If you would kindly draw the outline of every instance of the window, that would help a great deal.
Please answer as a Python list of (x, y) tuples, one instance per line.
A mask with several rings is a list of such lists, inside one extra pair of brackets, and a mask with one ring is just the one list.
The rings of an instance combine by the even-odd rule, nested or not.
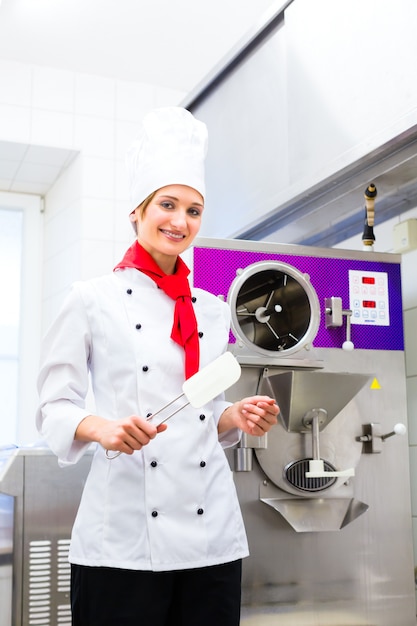
[(37, 404), (36, 379), (39, 357), (40, 330), (41, 280), (41, 199), (35, 196), (0, 192), (0, 291), (1, 295), (0, 322), (0, 446), (15, 444), (29, 444), (38, 438), (34, 424), (34, 416)]
[(0, 443), (15, 443), (16, 437), (18, 386), (19, 345), (21, 257), (22, 251), (22, 210), (15, 210), (0, 208), (0, 291), (2, 295), (2, 305), (0, 309), (0, 420), (1, 427), (0, 436)]

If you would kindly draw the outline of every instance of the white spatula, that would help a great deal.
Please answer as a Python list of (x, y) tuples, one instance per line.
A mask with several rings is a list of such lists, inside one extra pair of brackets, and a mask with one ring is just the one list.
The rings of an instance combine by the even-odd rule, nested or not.
[[(148, 421), (154, 418), (174, 403), (183, 397), (185, 398), (186, 402), (159, 422), (158, 425), (165, 422), (188, 405), (199, 408), (214, 398), (234, 384), (239, 378), (241, 374), (241, 368), (235, 357), (230, 352), (226, 352), (206, 366), (183, 383), (182, 387), (183, 393), (181, 394), (147, 418)], [(122, 453), (118, 451), (110, 457), (106, 449), (106, 455), (110, 459), (114, 459)]]
[(230, 352), (226, 352), (184, 382), (182, 389), (189, 403), (195, 408), (199, 408), (233, 385), (240, 378), (241, 372), (241, 368), (235, 357)]

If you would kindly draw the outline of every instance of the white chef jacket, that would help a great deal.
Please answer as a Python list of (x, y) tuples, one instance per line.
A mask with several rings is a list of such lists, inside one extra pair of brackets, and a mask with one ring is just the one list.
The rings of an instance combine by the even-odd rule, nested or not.
[[(97, 444), (73, 529), (70, 550), (70, 562), (83, 565), (159, 571), (193, 568), (229, 562), (248, 555), (247, 541), (232, 474), (222, 447), (231, 446), (239, 440), (239, 431), (233, 430), (219, 436), (216, 427), (221, 414), (229, 404), (221, 396), (199, 409), (187, 406), (168, 421), (168, 428), (139, 451), (109, 460), (101, 446)], [(131, 267), (90, 281), (75, 283), (59, 315), (45, 338), (39, 380), (40, 406), (36, 417), (40, 433), (63, 465), (76, 463), (91, 445), (74, 439), (75, 430), (82, 419), (93, 413), (109, 419), (116, 419), (135, 414), (146, 417), (181, 394), (184, 380), (184, 350), (170, 338), (175, 304), (149, 277)], [(193, 289), (194, 305), (200, 337), (200, 367), (204, 367), (228, 348), (230, 312), (228, 305), (213, 295), (199, 289)], [(85, 406), (90, 376), (95, 400), (94, 410)], [(173, 411), (184, 403), (183, 398), (170, 407)]]

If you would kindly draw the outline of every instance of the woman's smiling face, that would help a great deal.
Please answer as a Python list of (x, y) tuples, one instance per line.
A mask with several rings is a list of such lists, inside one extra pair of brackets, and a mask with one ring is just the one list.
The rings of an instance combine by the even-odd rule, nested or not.
[(159, 266), (167, 273), (174, 273), (177, 256), (190, 246), (199, 231), (204, 207), (204, 201), (200, 193), (193, 188), (183, 185), (170, 185), (162, 188), (157, 191), (143, 212), (138, 207), (134, 213), (134, 219), (137, 223), (138, 242), (149, 252)]

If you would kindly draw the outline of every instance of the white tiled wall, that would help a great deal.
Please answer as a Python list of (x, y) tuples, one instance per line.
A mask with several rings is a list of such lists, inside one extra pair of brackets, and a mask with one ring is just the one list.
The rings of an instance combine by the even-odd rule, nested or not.
[(43, 324), (48, 325), (71, 282), (110, 271), (132, 239), (133, 232), (128, 219), (129, 205), (127, 182), (124, 166), (124, 156), (136, 133), (138, 125), (145, 113), (156, 106), (178, 104), (186, 94), (182, 92), (161, 88), (154, 85), (131, 83), (108, 78), (46, 67), (33, 66), (0, 60), (0, 140), (76, 150), (80, 154), (68, 167), (45, 197), (44, 309)]

